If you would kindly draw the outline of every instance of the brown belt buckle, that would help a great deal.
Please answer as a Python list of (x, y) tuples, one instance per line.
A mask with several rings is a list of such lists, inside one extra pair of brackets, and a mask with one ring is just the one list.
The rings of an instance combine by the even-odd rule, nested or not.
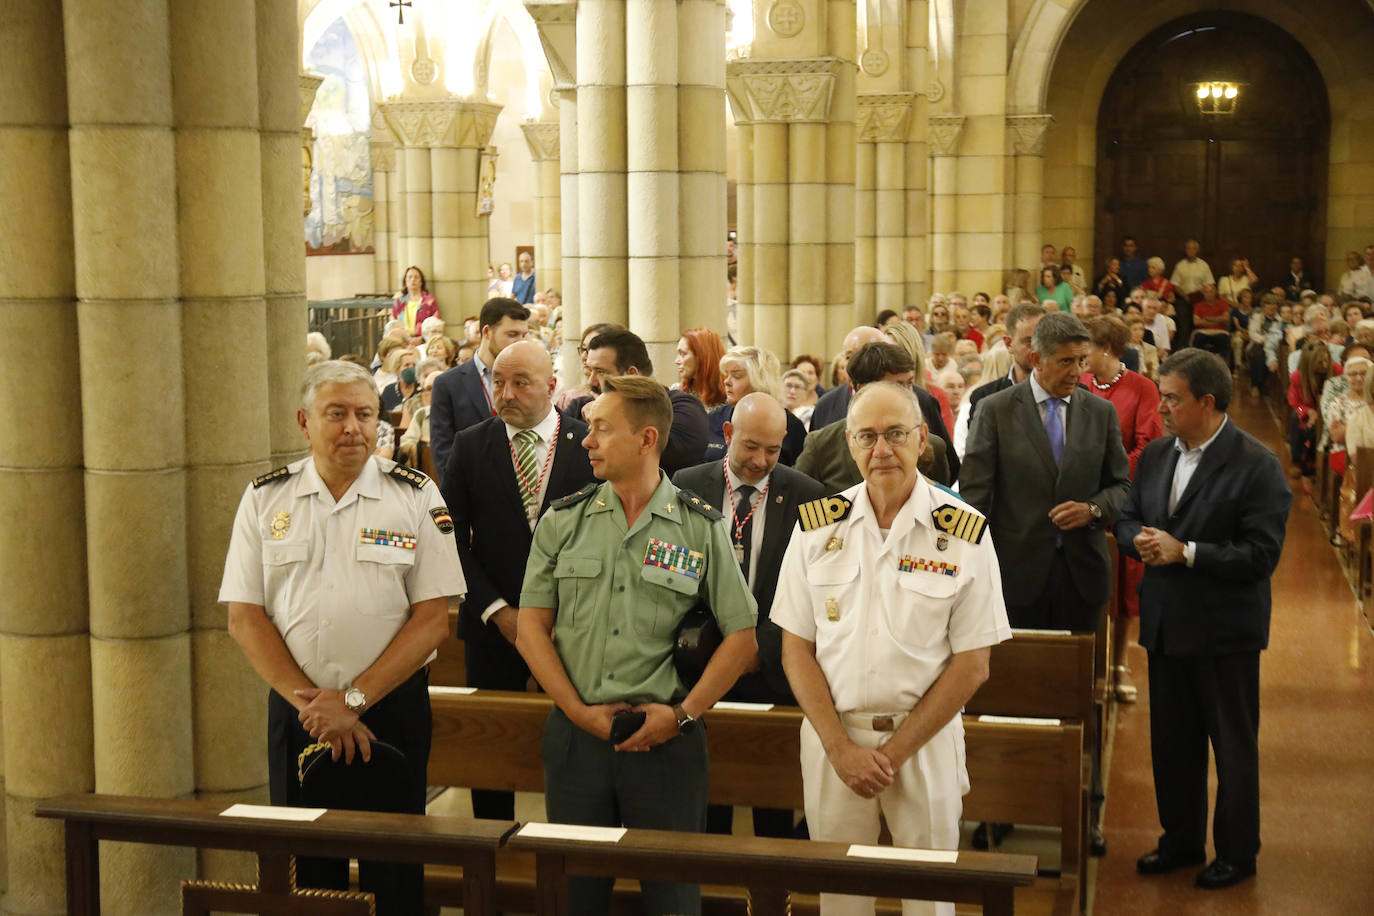
[(872, 727), (873, 731), (888, 732), (894, 731), (894, 725), (893, 716), (874, 716), (872, 720)]

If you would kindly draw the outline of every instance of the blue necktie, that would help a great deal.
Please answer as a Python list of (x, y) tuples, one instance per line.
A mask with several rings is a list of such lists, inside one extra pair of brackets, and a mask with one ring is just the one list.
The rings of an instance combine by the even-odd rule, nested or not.
[(1045, 428), (1049, 441), (1051, 451), (1057, 466), (1062, 463), (1064, 444), (1064, 431), (1060, 408), (1063, 402), (1058, 398), (1050, 397), (1046, 402)]

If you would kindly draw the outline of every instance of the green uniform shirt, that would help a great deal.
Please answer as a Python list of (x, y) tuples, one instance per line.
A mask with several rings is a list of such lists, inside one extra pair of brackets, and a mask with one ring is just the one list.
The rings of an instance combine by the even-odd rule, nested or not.
[(628, 530), (622, 505), (610, 483), (601, 483), (590, 496), (565, 498), (572, 504), (545, 513), (535, 530), (521, 596), (521, 606), (555, 609), (553, 642), (572, 683), (586, 704), (616, 702), (668, 702), (686, 694), (672, 662), (673, 637), (684, 615), (700, 600), (710, 607), (724, 635), (755, 626), (757, 606), (735, 559), (724, 520), (701, 499), (680, 492), (664, 475), (646, 507)]

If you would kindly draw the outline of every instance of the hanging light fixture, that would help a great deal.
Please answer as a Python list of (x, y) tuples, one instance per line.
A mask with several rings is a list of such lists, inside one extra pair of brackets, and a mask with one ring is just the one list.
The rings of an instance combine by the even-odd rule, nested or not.
[(1227, 81), (1206, 81), (1195, 84), (1195, 91), (1198, 108), (1202, 115), (1229, 115), (1235, 113), (1240, 91), (1239, 84)]

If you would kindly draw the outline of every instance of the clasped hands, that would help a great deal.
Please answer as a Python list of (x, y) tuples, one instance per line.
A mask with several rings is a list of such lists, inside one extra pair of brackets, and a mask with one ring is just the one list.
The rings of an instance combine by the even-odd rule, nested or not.
[(835, 772), (852, 791), (864, 798), (874, 798), (894, 782), (896, 771), (903, 761), (898, 756), (890, 741), (876, 749), (861, 746), (846, 737), (832, 749), (827, 751), (827, 756)]
[(643, 711), (647, 715), (644, 724), (621, 744), (615, 746), (614, 750), (629, 752), (646, 751), (680, 734), (676, 716), (670, 706), (658, 703), (634, 705), (622, 702), (584, 706), (574, 723), (591, 734), (604, 740), (609, 740), (612, 721), (616, 713), (622, 711)]
[(295, 696), (308, 704), (299, 711), (298, 719), (314, 740), (328, 742), (331, 746), (331, 758), (336, 761), (343, 755), (347, 764), (352, 764), (355, 754), (361, 754), (363, 762), (369, 762), (371, 757), (370, 743), (376, 736), (345, 703), (341, 691), (313, 687), (293, 690)]
[(1145, 525), (1132, 541), (1133, 545), (1139, 554), (1143, 563), (1149, 566), (1161, 566), (1184, 562), (1184, 544), (1166, 532)]

